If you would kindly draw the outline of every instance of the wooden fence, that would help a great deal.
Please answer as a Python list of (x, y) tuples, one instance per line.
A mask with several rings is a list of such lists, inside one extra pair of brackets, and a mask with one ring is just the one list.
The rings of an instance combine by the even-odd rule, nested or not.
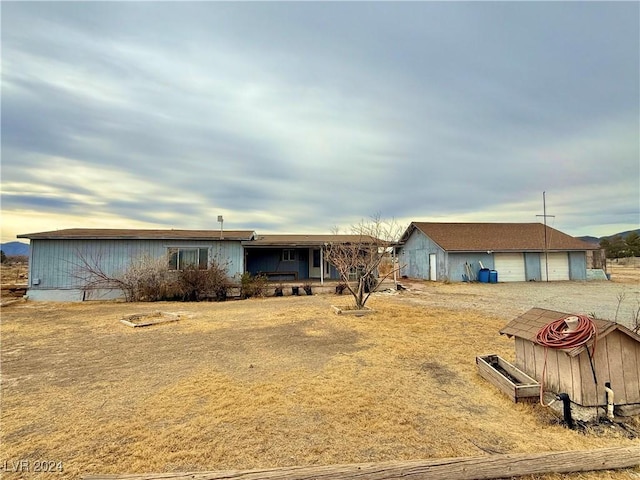
[(82, 477), (86, 480), (292, 480), (387, 480), (401, 478), (405, 480), (471, 480), (492, 479), (533, 474), (578, 472), (615, 469), (640, 466), (640, 445), (637, 446), (605, 448), (596, 450), (551, 452), (530, 454), (525, 453), (492, 455), (480, 457), (470, 457), (339, 465), (327, 466), (304, 466), (232, 471), (113, 475), (95, 475)]

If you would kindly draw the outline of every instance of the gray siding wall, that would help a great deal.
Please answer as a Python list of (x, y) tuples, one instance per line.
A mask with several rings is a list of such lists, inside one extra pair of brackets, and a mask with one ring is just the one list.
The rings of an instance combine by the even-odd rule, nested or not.
[(31, 294), (40, 290), (61, 289), (82, 289), (82, 282), (77, 276), (82, 267), (82, 257), (91, 263), (98, 263), (104, 272), (110, 275), (117, 275), (125, 271), (132, 260), (143, 255), (149, 255), (155, 258), (165, 257), (169, 247), (209, 247), (209, 258), (227, 263), (228, 275), (232, 277), (242, 274), (244, 268), (243, 261), (243, 250), (240, 242), (144, 240), (31, 240), (31, 247), (29, 271), (30, 296), (37, 298)]
[(587, 280), (586, 256), (586, 252), (569, 252), (569, 272), (571, 280)]
[(448, 253), (448, 262), (449, 280), (455, 282), (468, 281), (465, 266), (465, 262), (470, 264), (473, 275), (472, 279), (477, 281), (480, 268), (481, 270), (480, 261), (485, 268), (494, 269), (494, 263), (493, 254), (468, 252), (469, 253)]
[(443, 279), (448, 277), (446, 252), (434, 242), (420, 231), (416, 229), (412, 233), (403, 246), (400, 253), (399, 260), (401, 267), (401, 275), (412, 278), (429, 279), (429, 254), (436, 254), (436, 269), (437, 279)]
[(542, 277), (541, 267), (540, 260), (540, 253), (534, 252), (525, 252), (524, 256), (525, 258), (525, 277), (527, 281), (541, 281)]

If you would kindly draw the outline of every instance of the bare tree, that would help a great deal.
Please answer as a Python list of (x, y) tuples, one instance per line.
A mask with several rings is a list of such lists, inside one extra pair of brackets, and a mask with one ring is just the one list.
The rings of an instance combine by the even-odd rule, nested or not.
[(138, 301), (142, 300), (155, 301), (165, 297), (169, 289), (169, 282), (166, 257), (155, 258), (148, 254), (144, 254), (131, 260), (127, 268), (120, 272), (111, 273), (105, 270), (101, 251), (95, 252), (89, 256), (80, 251), (76, 251), (76, 261), (71, 262), (73, 267), (71, 275), (82, 287), (85, 292), (91, 292), (98, 289), (115, 290), (120, 290), (124, 293), (126, 301)]
[[(326, 257), (329, 262), (334, 265), (347, 289), (354, 297), (356, 309), (362, 309), (371, 295), (378, 287), (383, 280), (393, 274), (397, 269), (395, 265), (383, 276), (379, 277), (379, 267), (385, 256), (389, 255), (392, 248), (399, 238), (403, 230), (395, 220), (382, 220), (378, 214), (367, 221), (363, 220), (351, 227), (349, 235), (326, 245)], [(332, 233), (339, 234), (337, 227)]]

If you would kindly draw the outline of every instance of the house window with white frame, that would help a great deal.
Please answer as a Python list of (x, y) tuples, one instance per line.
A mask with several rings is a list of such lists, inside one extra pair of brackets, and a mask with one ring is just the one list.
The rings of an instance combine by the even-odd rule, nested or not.
[(189, 248), (173, 247), (168, 249), (168, 256), (169, 270), (183, 270), (189, 267), (195, 267), (200, 270), (206, 270), (208, 267), (208, 248)]
[(282, 252), (282, 261), (295, 261), (295, 250), (293, 249), (284, 249)]

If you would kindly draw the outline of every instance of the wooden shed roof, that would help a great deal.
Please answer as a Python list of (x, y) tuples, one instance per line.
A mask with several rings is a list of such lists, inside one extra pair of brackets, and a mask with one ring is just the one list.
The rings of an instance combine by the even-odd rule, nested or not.
[[(545, 250), (545, 226), (540, 223), (454, 223), (412, 222), (401, 239), (401, 243), (405, 242), (416, 228), (446, 251), (470, 252), (474, 251), (515, 252), (531, 251), (538, 252)], [(548, 226), (546, 226), (547, 251), (576, 251), (597, 250), (600, 246), (590, 244)]]
[[(220, 230), (173, 230), (131, 229), (91, 229), (74, 228), (60, 230), (36, 233), (18, 235), (17, 238), (40, 239), (91, 240), (143, 239), (146, 240), (152, 239), (161, 240), (219, 240), (221, 235)], [(255, 235), (255, 231), (237, 231), (226, 230), (222, 232), (223, 240), (237, 241), (248, 240), (252, 239)]]
[[(245, 242), (244, 245), (250, 247), (283, 247), (305, 247), (322, 246), (329, 243), (351, 243), (366, 242), (361, 235), (336, 234), (332, 235), (314, 234), (307, 235), (303, 234), (275, 234), (271, 235), (260, 235), (250, 242)], [(369, 237), (374, 244), (376, 241), (373, 237)]]
[[(500, 331), (500, 335), (506, 335), (510, 338), (513, 336), (527, 340), (536, 343), (536, 336), (538, 331), (547, 324), (574, 314), (538, 308), (533, 308), (512, 320), (504, 327)], [(607, 320), (599, 319), (593, 319), (596, 326), (597, 334), (597, 339), (603, 338), (612, 332), (618, 330), (627, 335), (636, 341), (640, 343), (640, 336), (624, 326)], [(563, 350), (572, 357), (578, 355), (584, 350), (585, 346), (568, 350)]]

